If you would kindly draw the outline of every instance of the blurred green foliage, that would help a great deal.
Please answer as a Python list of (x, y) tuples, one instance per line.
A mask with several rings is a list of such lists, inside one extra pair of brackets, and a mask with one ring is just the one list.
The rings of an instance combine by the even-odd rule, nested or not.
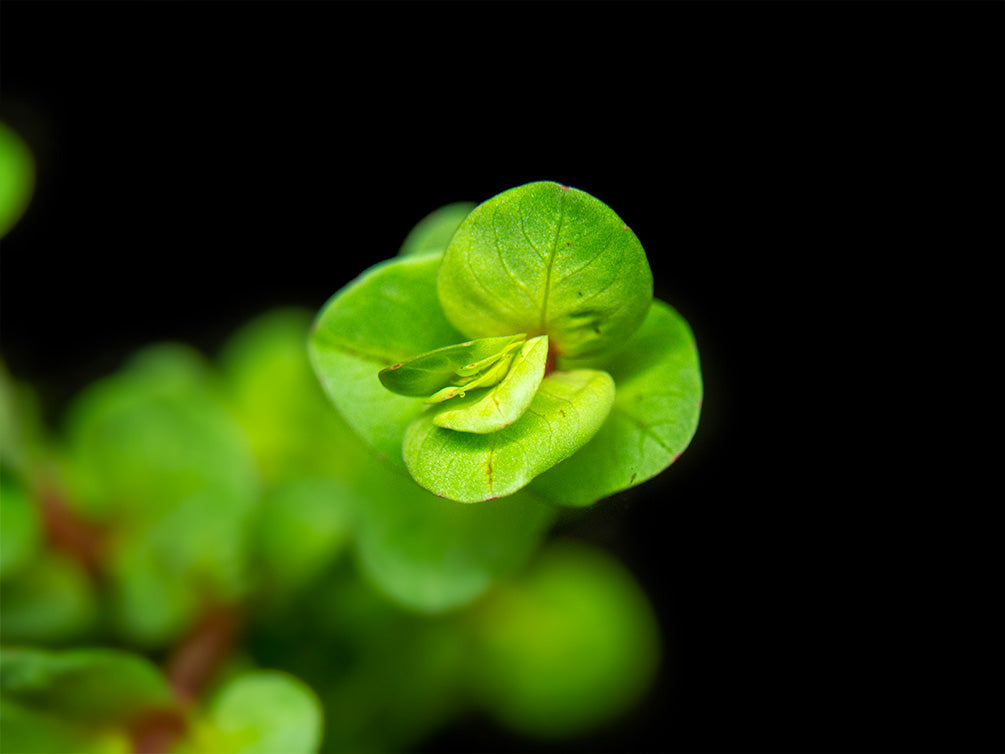
[[(653, 610), (631, 576), (610, 554), (584, 543), (548, 540), (555, 509), (529, 494), (470, 507), (443, 500), (417, 487), (401, 467), (380, 458), (358, 439), (328, 402), (308, 363), (306, 344), (312, 316), (307, 310), (282, 310), (266, 313), (235, 334), (214, 360), (178, 343), (152, 346), (79, 394), (56, 432), (43, 429), (31, 390), (0, 370), (0, 751), (125, 752), (140, 749), (183, 752), (385, 752), (407, 750), (462, 716), (494, 721), (523, 734), (548, 738), (587, 732), (615, 718), (643, 695), (661, 653)], [(206, 675), (200, 685), (182, 682), (194, 663)], [(224, 615), (233, 631), (212, 634), (213, 616)]]

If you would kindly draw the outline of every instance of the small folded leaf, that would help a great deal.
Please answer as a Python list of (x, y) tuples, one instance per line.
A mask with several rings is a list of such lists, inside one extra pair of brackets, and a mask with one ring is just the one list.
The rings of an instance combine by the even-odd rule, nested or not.
[(442, 254), (459, 224), (476, 205), (471, 202), (456, 202), (439, 208), (423, 218), (409, 233), (398, 252), (398, 256), (428, 254)]
[(276, 671), (255, 671), (234, 678), (227, 682), (214, 699), (209, 709), (208, 722), (220, 733), (216, 743), (231, 754), (311, 754), (319, 749), (322, 731), (323, 715), (320, 703), (311, 688), (295, 677)]
[(517, 421), (529, 407), (544, 376), (548, 350), (548, 336), (539, 336), (526, 342), (510, 366), (505, 378), (489, 391), (473, 395), (460, 404), (454, 401), (436, 413), (433, 421), (437, 426), (458, 431), (480, 433), (495, 432)]
[(536, 182), (505, 191), (475, 208), (458, 227), (444, 255), (437, 279), (439, 301), (448, 320), (468, 337), (479, 338), (510, 332), (547, 333), (559, 353), (569, 356), (584, 356), (616, 348), (642, 323), (652, 297), (652, 275), (641, 243), (613, 210), (589, 194), (550, 182)]
[(99, 615), (98, 599), (92, 582), (80, 562), (52, 549), (42, 549), (27, 567), (15, 573), (0, 589), (0, 635), (6, 643), (41, 644), (64, 643), (73, 641), (92, 632)]
[(508, 336), (485, 338), (440, 348), (393, 365), (382, 370), (378, 374), (381, 383), (389, 390), (399, 395), (412, 396), (429, 396), (450, 386), (457, 385), (457, 377), (467, 377), (489, 368), (510, 351), (518, 347), (525, 338), (524, 334)]
[(329, 397), (350, 426), (370, 445), (392, 463), (401, 466), (401, 444), (405, 429), (423, 407), (423, 399), (390, 393), (374, 376), (381, 369), (421, 353), (466, 340), (444, 318), (436, 298), (435, 281), (440, 258), (430, 255), (400, 257), (372, 267), (332, 297), (319, 314), (309, 341), (309, 355), (316, 374)]
[(650, 479), (668, 467), (687, 447), (697, 429), (703, 390), (698, 355), (693, 335), (685, 320), (667, 303), (655, 300), (644, 324), (621, 349), (608, 357), (559, 363), (562, 368), (587, 367), (607, 370), (617, 382), (617, 395), (610, 416), (595, 437), (572, 458), (535, 479), (532, 486), (534, 491), (557, 503), (582, 506)]
[(403, 450), (406, 467), (418, 483), (435, 494), (462, 502), (479, 502), (512, 494), (526, 485), (536, 476), (573, 454), (593, 437), (606, 418), (614, 399), (614, 382), (606, 372), (592, 370), (578, 370), (570, 372), (554, 372), (542, 381), (528, 409), (518, 421), (496, 432), (481, 434), (444, 429), (435, 424), (436, 411), (428, 411), (419, 416), (406, 431)]

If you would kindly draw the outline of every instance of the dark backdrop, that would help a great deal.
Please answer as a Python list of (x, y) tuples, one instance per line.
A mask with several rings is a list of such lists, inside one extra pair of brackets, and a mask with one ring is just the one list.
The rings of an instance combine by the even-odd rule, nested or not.
[[(657, 604), (669, 658), (650, 702), (625, 724), (564, 749), (618, 751), (1001, 751), (1003, 747), (1002, 430), (1002, 5), (998, 3), (616, 3), (34, 3), (6, 0), (0, 10), (2, 117), (24, 133), (39, 161), (38, 189), (28, 213), (2, 244), (2, 355), (15, 376), (40, 386), (52, 421), (75, 392), (147, 342), (178, 338), (212, 353), (241, 322), (270, 307), (293, 303), (315, 309), (366, 266), (393, 254), (410, 227), (430, 210), (457, 199), (480, 201), (520, 183), (550, 178), (588, 191), (613, 207), (637, 233), (650, 257), (659, 294), (693, 324), (707, 388), (701, 424), (691, 448), (658, 480), (605, 502), (575, 531), (609, 545), (631, 566)], [(436, 750), (555, 749), (467, 725), (429, 744)]]

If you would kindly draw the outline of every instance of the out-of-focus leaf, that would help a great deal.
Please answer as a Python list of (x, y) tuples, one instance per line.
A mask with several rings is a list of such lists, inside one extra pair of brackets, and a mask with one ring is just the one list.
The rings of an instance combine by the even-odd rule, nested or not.
[(93, 629), (98, 615), (97, 598), (90, 580), (79, 563), (55, 551), (41, 551), (30, 565), (5, 582), (0, 590), (0, 634), (5, 642), (53, 644), (79, 639)]
[(476, 692), (486, 710), (505, 724), (525, 734), (549, 738), (581, 734), (616, 717), (638, 701), (649, 686), (658, 663), (659, 635), (651, 605), (630, 574), (606, 553), (578, 542), (557, 542), (546, 548), (526, 574), (494, 591), (478, 607), (475, 616), (479, 650), (474, 653), (471, 668)]
[(126, 754), (131, 751), (131, 743), (125, 729), (121, 727), (88, 725), (84, 722), (67, 720), (40, 710), (27, 707), (5, 698), (0, 693), (0, 751), (10, 754)]
[(317, 751), (321, 740), (323, 721), (322, 708), (314, 692), (303, 682), (288, 674), (275, 671), (254, 671), (229, 680), (216, 695), (208, 709), (207, 721), (219, 734), (216, 752), (226, 751), (230, 754), (310, 754)]
[(309, 362), (306, 347), (312, 316), (306, 309), (280, 309), (261, 315), (240, 330), (228, 341), (220, 357), (228, 401), (250, 442), (263, 477), (270, 482), (320, 475), (343, 477), (350, 475), (365, 453), (360, 441), (327, 399)]
[(558, 353), (573, 356), (596, 354), (618, 346), (642, 323), (652, 297), (652, 276), (643, 248), (633, 232), (608, 206), (585, 192), (550, 182), (536, 182), (510, 189), (481, 204), (462, 221), (447, 247), (438, 276), (438, 296), (447, 320), (471, 339), (517, 332), (548, 335)]
[(0, 650), (0, 691), (6, 698), (51, 714), (92, 725), (131, 721), (139, 715), (150, 711), (173, 708), (176, 701), (169, 684), (157, 668), (148, 659), (125, 652), (108, 649), (78, 649), (58, 651), (5, 647)]
[(399, 256), (430, 254), (442, 254), (459, 224), (476, 205), (470, 202), (455, 202), (439, 208), (423, 218), (409, 233), (398, 252)]
[(559, 360), (562, 368), (590, 368), (606, 370), (614, 377), (617, 387), (614, 405), (607, 420), (595, 437), (573, 456), (534, 480), (530, 489), (555, 502), (581, 506), (648, 480), (667, 468), (687, 447), (697, 428), (703, 391), (698, 356), (693, 336), (685, 320), (666, 303), (656, 300), (644, 324), (620, 350), (608, 356), (587, 360)]
[(274, 488), (266, 495), (255, 526), (256, 575), (281, 594), (291, 594), (316, 578), (348, 546), (354, 533), (357, 511), (369, 501), (360, 498), (352, 486), (342, 479), (322, 478), (292, 480)]
[(593, 437), (607, 417), (614, 399), (615, 385), (608, 373), (594, 370), (577, 370), (569, 372), (554, 372), (542, 381), (528, 409), (518, 421), (496, 432), (485, 434), (455, 431), (436, 426), (436, 413), (428, 411), (411, 424), (405, 436), (403, 451), (408, 471), (420, 485), (440, 496), (465, 503), (480, 502), (510, 495), (524, 487), (536, 476), (572, 455)]
[(21, 570), (30, 562), (39, 546), (41, 535), (41, 525), (36, 505), (14, 474), (2, 473), (0, 477), (0, 579), (6, 579)]
[(332, 297), (318, 315), (310, 340), (309, 353), (315, 371), (330, 399), (352, 428), (371, 446), (392, 464), (402, 467), (402, 439), (407, 427), (424, 405), (424, 399), (391, 394), (380, 382), (377, 375), (381, 369), (423, 353), (466, 340), (446, 320), (440, 310), (435, 285), (439, 257), (424, 255), (397, 258), (372, 267)]
[(29, 148), (19, 134), (6, 124), (0, 122), (0, 238), (7, 234), (23, 214), (29, 203), (35, 186), (35, 166), (34, 159)]
[(359, 493), (370, 501), (362, 508), (357, 542), (359, 558), (364, 571), (387, 593), (400, 604), (424, 612), (439, 612), (456, 608), (471, 602), (500, 577), (517, 569), (535, 548), (555, 514), (551, 507), (528, 495), (516, 495), (501, 501), (492, 501), (476, 506), (466, 506), (442, 499), (424, 490), (403, 474), (374, 465), (360, 482)]
[(248, 499), (257, 494), (258, 473), (246, 438), (221, 401), (211, 368), (199, 354), (183, 346), (161, 345), (142, 351), (122, 371), (87, 388), (72, 405), (68, 426), (69, 444), (69, 498), (86, 517), (110, 520), (120, 529), (159, 517), (193, 493), (213, 493), (226, 498)]

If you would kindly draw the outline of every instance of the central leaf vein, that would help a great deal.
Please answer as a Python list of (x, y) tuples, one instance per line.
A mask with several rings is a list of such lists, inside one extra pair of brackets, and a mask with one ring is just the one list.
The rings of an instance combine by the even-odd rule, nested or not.
[(551, 278), (554, 265), (558, 252), (559, 244), (564, 218), (567, 191), (563, 190), (559, 197), (559, 212), (555, 236), (549, 256), (545, 276), (544, 293), (542, 301), (540, 322), (539, 326), (542, 333), (546, 332), (547, 314), (548, 302), (550, 294)]

